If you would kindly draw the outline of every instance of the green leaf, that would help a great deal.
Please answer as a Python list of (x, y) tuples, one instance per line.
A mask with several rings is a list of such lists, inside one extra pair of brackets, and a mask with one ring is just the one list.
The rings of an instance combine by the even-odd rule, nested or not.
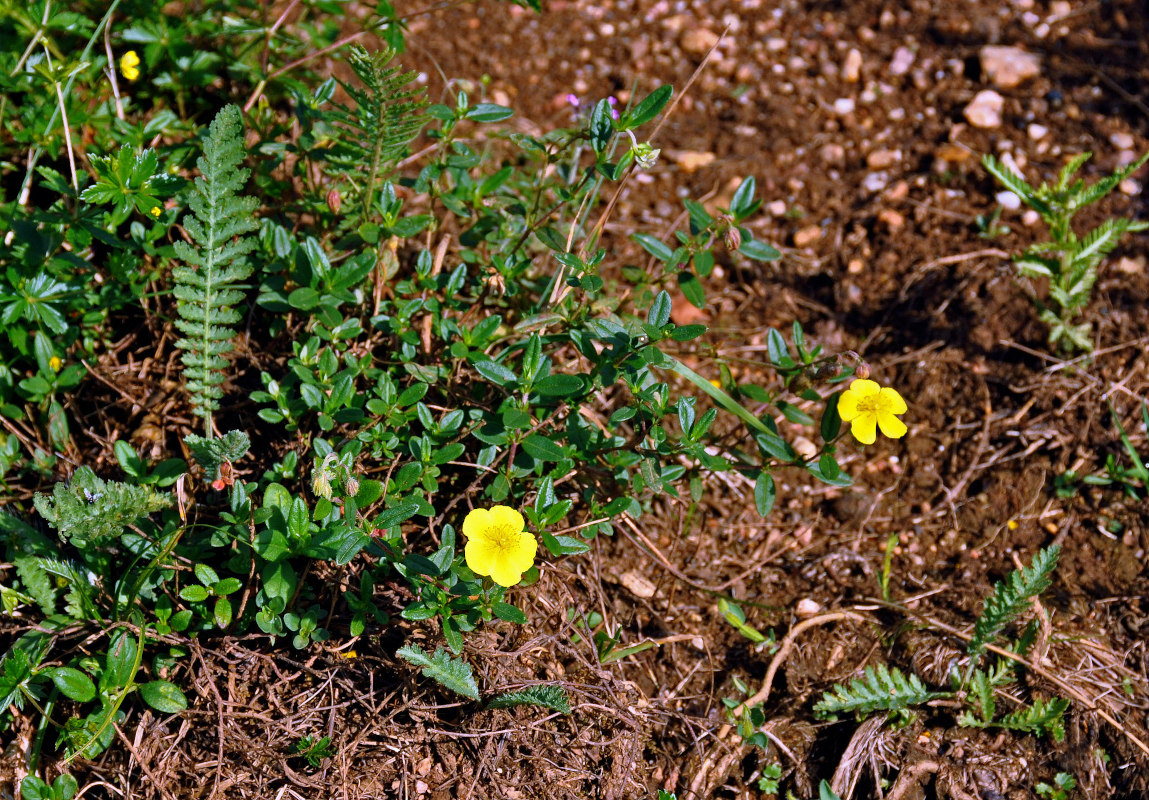
[(704, 309), (706, 304), (705, 290), (701, 282), (695, 274), (689, 270), (682, 270), (677, 273), (676, 279), (680, 290), (685, 298), (694, 306), (699, 309)]
[(400, 503), (393, 507), (386, 509), (377, 516), (374, 522), (374, 527), (385, 529), (390, 528), (414, 516), (419, 510), (422, 505), (418, 502), (413, 500), (409, 500)]
[(545, 377), (533, 384), (532, 391), (542, 396), (573, 397), (582, 391), (584, 386), (584, 380), (576, 375), (560, 374), (553, 374)]
[(730, 211), (737, 222), (741, 221), (755, 211), (760, 203), (755, 200), (756, 184), (754, 176), (749, 176), (743, 180), (735, 192), (731, 201)]
[(648, 234), (639, 232), (632, 234), (631, 238), (635, 241), (645, 250), (651, 255), (663, 262), (669, 262), (673, 257), (673, 251), (665, 244), (658, 239)]
[(208, 589), (200, 585), (190, 585), (182, 588), (180, 592), (180, 598), (190, 602), (202, 602), (208, 598), (209, 594)]
[(501, 602), (496, 602), (492, 604), (492, 610), (495, 616), (502, 620), (516, 624), (526, 624), (528, 620), (525, 614), (519, 609), (513, 605)]
[(462, 660), (453, 658), (442, 648), (437, 648), (433, 656), (429, 655), (417, 645), (405, 645), (396, 652), (397, 656), (419, 667), (424, 667), (421, 671), (424, 676), (433, 679), (446, 688), (456, 693), (473, 700), (479, 700), (478, 688), (474, 678), (471, 666)]
[(708, 329), (705, 325), (694, 324), (692, 325), (680, 326), (670, 331), (669, 336), (672, 340), (680, 342), (692, 340), (706, 333)]
[(177, 713), (186, 709), (188, 704), (187, 699), (181, 689), (171, 682), (164, 680), (154, 680), (139, 686), (140, 695), (148, 705), (160, 712), (170, 714)]
[(505, 386), (516, 383), (518, 379), (514, 373), (504, 365), (492, 360), (475, 361), (473, 365), (476, 371), (494, 383), (500, 386)]
[(589, 544), (581, 540), (571, 537), (561, 535), (557, 536), (544, 531), (541, 536), (544, 545), (552, 555), (557, 556), (572, 555), (587, 552), (590, 548)]
[(993, 642), (1001, 632), (1031, 605), (1032, 600), (1048, 588), (1051, 582), (1050, 577), (1057, 564), (1061, 547), (1053, 545), (1038, 552), (1029, 567), (1012, 571), (1006, 581), (995, 583), (992, 597), (986, 600), (984, 609), (975, 624), (972, 638), (967, 646), (970, 663), (966, 675), (967, 682), (987, 645)]
[(498, 122), (513, 116), (514, 112), (511, 108), (491, 103), (480, 103), (469, 109), (463, 117), (473, 122), (486, 123)]
[(745, 236), (740, 245), (738, 251), (749, 258), (760, 261), (773, 261), (778, 259), (782, 256), (779, 251), (770, 245), (756, 240), (749, 236)]
[(668, 293), (664, 291), (660, 291), (656, 296), (647, 316), (647, 324), (655, 328), (660, 329), (669, 322), (672, 304), (671, 298)]
[(214, 605), (213, 616), (213, 620), (217, 628), (223, 630), (228, 628), (231, 624), (233, 616), (233, 610), (230, 601), (225, 597), (218, 597)]
[(618, 122), (618, 130), (632, 130), (655, 118), (667, 104), (673, 95), (673, 85), (662, 85), (649, 94), (633, 108), (623, 113)]
[(76, 669), (68, 667), (58, 667), (45, 670), (41, 673), (49, 677), (62, 694), (74, 701), (83, 703), (91, 700), (95, 697), (96, 687), (88, 675)]
[(827, 400), (820, 424), (820, 430), (823, 441), (828, 443), (832, 441), (839, 435), (842, 423), (838, 409), (838, 401), (842, 392), (836, 390)]
[(897, 669), (881, 665), (865, 667), (864, 679), (853, 679), (848, 687), (840, 684), (835, 685), (832, 691), (825, 693), (822, 698), (814, 707), (814, 714), (825, 719), (843, 713), (854, 713), (865, 715), (879, 710), (897, 711), (949, 695), (928, 690), (917, 676), (911, 673), (907, 676)]
[(760, 516), (764, 518), (770, 513), (774, 504), (776, 491), (774, 482), (770, 473), (764, 471), (759, 473), (755, 483), (754, 494), (756, 508)]
[(567, 457), (562, 447), (543, 435), (535, 433), (526, 437), (522, 443), (523, 450), (533, 457), (541, 461), (560, 461)]
[(571, 713), (569, 698), (562, 686), (546, 684), (540, 684), (517, 691), (505, 693), (495, 698), (488, 704), (488, 708), (495, 709), (504, 709), (524, 705), (532, 705), (550, 709), (566, 715)]

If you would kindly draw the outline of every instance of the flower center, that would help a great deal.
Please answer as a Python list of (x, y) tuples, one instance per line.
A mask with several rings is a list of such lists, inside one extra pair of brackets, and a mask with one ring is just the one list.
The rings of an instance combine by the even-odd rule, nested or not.
[(502, 525), (492, 527), (489, 533), (489, 538), (494, 547), (503, 552), (513, 549), (516, 543), (517, 532), (512, 526)]
[(858, 407), (860, 412), (865, 415), (882, 415), (888, 412), (889, 403), (879, 393), (871, 396), (862, 398), (858, 403)]

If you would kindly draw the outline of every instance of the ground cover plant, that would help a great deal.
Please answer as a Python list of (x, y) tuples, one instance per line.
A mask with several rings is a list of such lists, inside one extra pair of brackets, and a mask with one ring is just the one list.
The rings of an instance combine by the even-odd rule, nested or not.
[[(123, 2), (62, 7), (47, 2), (2, 11), (4, 96), (0, 106), (0, 304), (0, 423), (3, 778), (21, 796), (256, 796), (604, 797), (1141, 796), (1146, 782), (1144, 613), (1146, 398), (1144, 259), (1139, 260), (1138, 141), (1094, 107), (1049, 131), (1000, 132), (969, 110), (976, 81), (1008, 83), (980, 50), (969, 57), (984, 73), (944, 60), (958, 22), (939, 11), (918, 20), (862, 3), (839, 21), (800, 7), (777, 13), (716, 3), (689, 27), (653, 2), (609, 10), (591, 30), (576, 10), (493, 2), (427, 11), (319, 3), (174, 8)], [(587, 46), (610, 28), (650, 47), (608, 80), (604, 51)], [(930, 81), (943, 81), (898, 144), (888, 128)], [(1037, 212), (1053, 243), (995, 198), (994, 177)], [(1072, 19), (1064, 30), (1127, 30), (1137, 11)], [(1114, 167), (1082, 119), (1128, 151)], [(1020, 107), (1036, 87), (995, 85)], [(925, 151), (939, 124), (954, 147)], [(1093, 233), (1076, 236), (1068, 221), (1079, 209)], [(858, 162), (835, 142), (853, 136)], [(868, 199), (848, 209), (843, 187)], [(761, 131), (778, 141), (764, 161)], [(542, 69), (551, 48), (568, 60)]]

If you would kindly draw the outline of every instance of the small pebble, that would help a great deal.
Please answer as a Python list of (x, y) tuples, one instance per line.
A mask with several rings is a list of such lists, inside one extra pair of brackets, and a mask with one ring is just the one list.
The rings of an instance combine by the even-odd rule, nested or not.
[(845, 60), (842, 71), (842, 76), (845, 81), (852, 83), (856, 83), (860, 78), (863, 61), (862, 55), (857, 48), (853, 48), (848, 53)]
[(979, 54), (982, 71), (990, 83), (1000, 88), (1012, 88), (1031, 78), (1040, 75), (1042, 60), (1039, 54), (1029, 52), (1017, 47), (988, 45), (982, 48)]
[(822, 229), (817, 225), (813, 225), (802, 228), (795, 233), (793, 239), (795, 246), (800, 247), (804, 247), (814, 242), (822, 236)]
[(1004, 208), (1008, 210), (1016, 210), (1020, 208), (1021, 202), (1020, 197), (1012, 191), (1007, 190), (996, 193), (995, 198), (996, 202)]
[(785, 202), (781, 200), (775, 200), (766, 205), (766, 209), (772, 216), (781, 217), (785, 215), (787, 211), (787, 206)]
[(905, 217), (900, 213), (891, 209), (883, 209), (878, 216), (878, 221), (884, 224), (891, 232), (895, 232), (905, 225)]
[(859, 258), (855, 258), (850, 260), (847, 266), (847, 272), (851, 274), (860, 274), (865, 269), (865, 264), (863, 260)]
[(1134, 146), (1135, 142), (1133, 136), (1126, 132), (1117, 132), (1108, 137), (1111, 143), (1120, 150), (1131, 150)]
[(869, 169), (878, 170), (886, 169), (901, 161), (902, 155), (901, 150), (888, 150), (884, 149), (873, 151), (867, 157), (866, 162)]
[(1140, 182), (1131, 178), (1123, 179), (1118, 186), (1119, 191), (1126, 195), (1133, 196), (1140, 194), (1142, 187)]
[(1034, 226), (1039, 223), (1041, 220), (1040, 214), (1036, 210), (1028, 209), (1022, 214), (1022, 223), (1028, 227)]
[(709, 51), (719, 40), (719, 35), (707, 29), (700, 27), (689, 29), (683, 36), (681, 42), (683, 49), (691, 53), (702, 55)]
[(891, 75), (900, 76), (906, 74), (911, 67), (915, 59), (915, 53), (907, 47), (901, 46), (895, 52), (889, 68)]
[(976, 95), (963, 111), (963, 115), (970, 124), (978, 128), (989, 129), (1001, 126), (1004, 98), (999, 94), (991, 90), (983, 90)]
[(879, 192), (887, 186), (888, 182), (888, 177), (885, 173), (879, 172), (873, 172), (866, 175), (862, 182), (862, 188), (868, 192), (875, 193)]
[(810, 598), (805, 598), (799, 601), (795, 609), (796, 616), (800, 619), (807, 619), (816, 615), (822, 611), (823, 607), (820, 603)]
[(845, 115), (852, 113), (856, 107), (855, 101), (851, 98), (840, 98), (835, 101), (833, 107), (836, 114)]
[(1029, 138), (1035, 141), (1042, 139), (1047, 135), (1049, 129), (1043, 125), (1035, 123), (1032, 123), (1027, 126), (1027, 134)]

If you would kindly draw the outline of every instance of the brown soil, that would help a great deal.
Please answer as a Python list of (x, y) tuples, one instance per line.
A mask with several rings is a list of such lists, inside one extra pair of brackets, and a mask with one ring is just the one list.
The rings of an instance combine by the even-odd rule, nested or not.
[[(664, 152), (649, 181), (629, 190), (611, 229), (614, 248), (646, 262), (624, 235), (635, 228), (668, 233), (681, 211), (679, 193), (721, 204), (741, 176), (754, 175), (767, 204), (781, 200), (781, 214), (764, 213), (749, 227), (785, 252), (776, 264), (726, 261), (708, 281), (710, 344), (741, 381), (778, 382), (761, 364), (766, 328), (799, 321), (826, 351), (855, 350), (909, 401), (909, 436), (842, 450), (854, 487), (831, 490), (791, 473), (780, 476), (777, 509), (763, 522), (754, 511), (751, 485), (715, 480), (701, 506), (667, 501), (658, 515), (596, 542), (590, 555), (545, 569), (539, 585), (517, 596), (531, 621), (525, 626), (490, 625), (466, 641), (481, 687), (504, 692), (542, 679), (563, 684), (573, 700), (570, 717), (532, 709), (474, 712), (392, 655), (403, 641), (439, 638), (425, 623), (394, 625), (359, 640), (356, 659), (310, 650), (299, 663), (260, 651), (261, 639), (215, 642), (194, 653), (192, 709), (179, 721), (129, 717), (120, 749), (86, 770), (141, 797), (653, 798), (660, 787), (685, 798), (756, 798), (762, 767), (782, 764), (782, 790), (812, 798), (824, 777), (845, 797), (1024, 798), (1060, 771), (1074, 774), (1079, 798), (1140, 798), (1149, 791), (1148, 679), (1149, 513), (1118, 487), (1084, 487), (1060, 497), (1054, 483), (1062, 473), (1102, 474), (1109, 455), (1128, 465), (1108, 403), (1141, 454), (1149, 454), (1139, 403), (1149, 394), (1149, 279), (1141, 235), (1131, 237), (1105, 264), (1089, 310), (1099, 348), (1090, 359), (1051, 356), (1031, 296), (1044, 290), (1019, 277), (1006, 257), (1042, 235), (1017, 212), (1004, 213), (1009, 235), (980, 239), (975, 217), (993, 210), (998, 188), (979, 165), (980, 153), (1010, 153), (1028, 176), (1050, 180), (1072, 153), (1094, 151), (1085, 177), (1104, 175), (1123, 154), (1149, 149), (1149, 10), (1132, 0), (1099, 3), (761, 2), (754, 0), (553, 2), (541, 16), (487, 0), (414, 19), (405, 61), (429, 73), (433, 96), (444, 90), (442, 77), (491, 78), (487, 98), (513, 106), (523, 129), (545, 129), (570, 120), (564, 96), (642, 95), (663, 82), (682, 88), (726, 25), (731, 31), (654, 142)], [(1073, 698), (1065, 742), (959, 727), (945, 708), (931, 709), (903, 726), (817, 721), (810, 710), (823, 692), (881, 662), (941, 685), (993, 582), (1052, 542), (1064, 548), (1052, 589), (1042, 598), (1044, 658), (1028, 689)], [(989, 130), (970, 126), (962, 114), (977, 92), (993, 87), (978, 63), (985, 44), (1018, 45), (1042, 56), (1042, 74), (1000, 92), (1004, 121)], [(774, 681), (765, 707), (769, 754), (736, 748), (724, 724), (722, 697), (737, 697), (736, 679), (756, 692), (770, 671)], [(604, 667), (568, 618), (570, 610), (600, 613), (625, 646), (655, 641), (655, 647)], [(777, 656), (741, 636), (717, 611), (715, 593), (737, 597), (755, 628), (796, 636)], [(1147, 213), (1138, 184), (1109, 197), (1080, 221)], [(291, 754), (291, 745), (304, 734), (332, 737), (336, 755), (316, 771)], [(900, 537), (891, 562), (891, 605), (876, 602), (887, 538)], [(844, 73), (854, 48), (861, 56), (857, 82)]]

